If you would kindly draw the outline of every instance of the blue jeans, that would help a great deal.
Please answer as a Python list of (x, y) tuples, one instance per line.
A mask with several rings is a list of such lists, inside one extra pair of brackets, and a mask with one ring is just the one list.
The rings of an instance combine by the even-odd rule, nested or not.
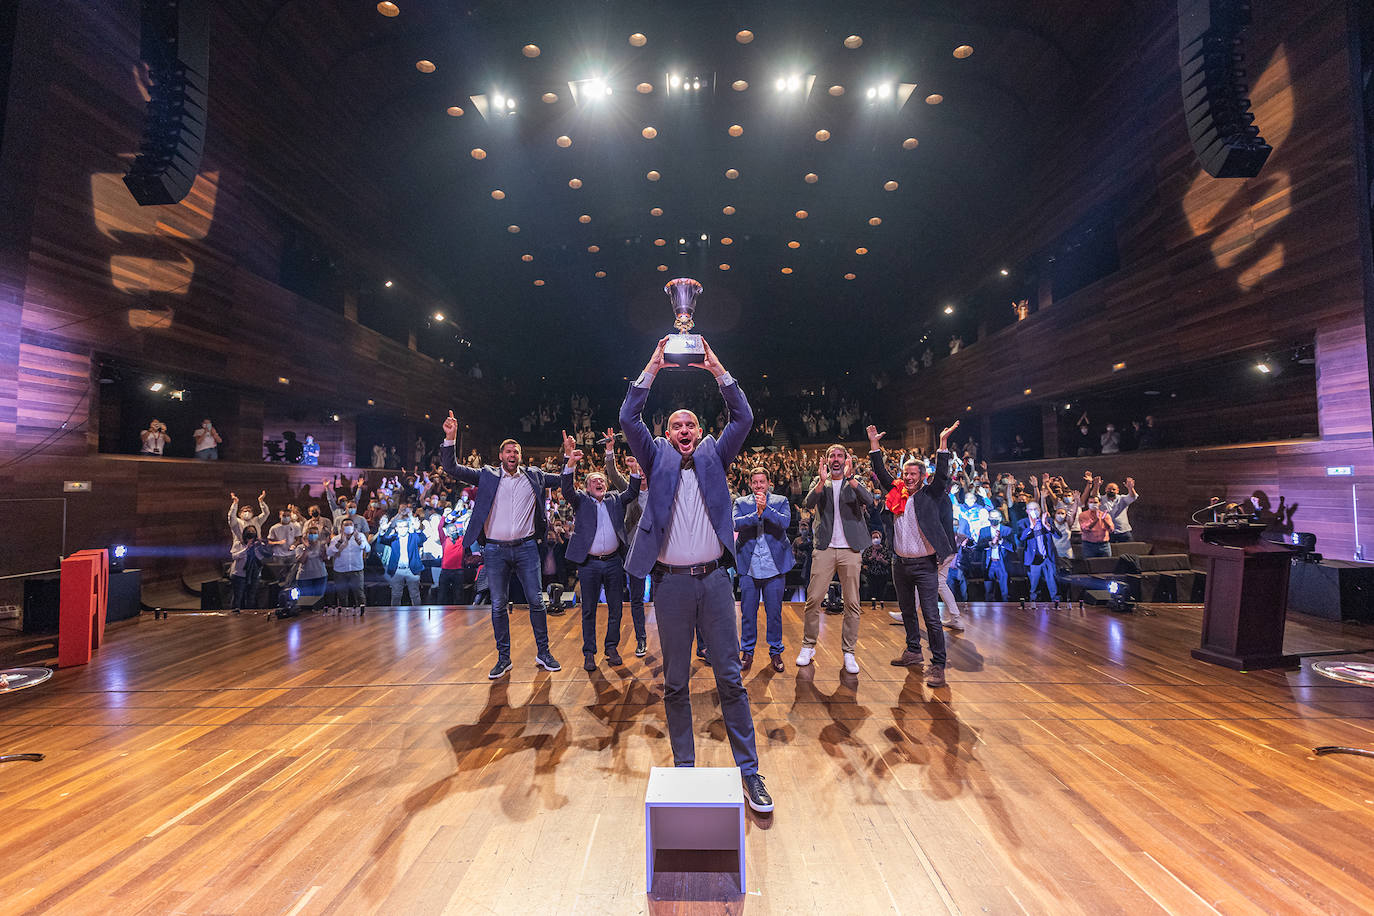
[(541, 571), (539, 551), (535, 541), (531, 539), (514, 546), (501, 546), (490, 542), (484, 547), (483, 556), (492, 602), (492, 626), (499, 657), (509, 660), (511, 647), (508, 605), (510, 579), (513, 572), (517, 576), (529, 603), (530, 620), (538, 653), (546, 653), (549, 645), (546, 612), (541, 589)]
[(596, 651), (596, 624), (599, 595), (604, 585), (608, 612), (606, 636), (604, 643), (607, 653), (618, 650), (621, 637), (621, 625), (623, 610), (623, 591), (625, 576), (623, 565), (618, 555), (607, 559), (590, 558), (579, 568), (578, 577), (581, 591), (582, 649), (584, 655), (594, 655)]
[(646, 582), (645, 577), (635, 577), (627, 574), (627, 585), (632, 621), (637, 640), (647, 638), (644, 607), (644, 598)]
[(1096, 542), (1085, 540), (1081, 542), (1082, 557), (1086, 558), (1107, 557), (1111, 555), (1109, 542)]
[(1039, 563), (1031, 563), (1026, 566), (1029, 582), (1029, 600), (1037, 600), (1038, 583), (1043, 580), (1049, 593), (1050, 599), (1056, 602), (1060, 600), (1057, 578), (1057, 568), (1054, 559), (1047, 559)]
[(741, 610), (740, 644), (742, 652), (753, 653), (757, 640), (757, 614), (760, 596), (763, 602), (766, 624), (766, 635), (770, 653), (781, 654), (784, 650), (781, 615), (784, 592), (785, 575), (777, 575), (760, 580), (746, 574), (740, 576)]

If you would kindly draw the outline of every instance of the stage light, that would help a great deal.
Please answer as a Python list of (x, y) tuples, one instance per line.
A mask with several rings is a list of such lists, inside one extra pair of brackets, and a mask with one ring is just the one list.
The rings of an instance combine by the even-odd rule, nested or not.
[(693, 80), (692, 86), (693, 90), (698, 90), (702, 87), (699, 80)]
[(168, 393), (168, 397), (173, 400), (184, 401), (185, 391), (184, 389), (176, 389), (178, 390), (173, 390)]
[(1266, 362), (1260, 362), (1255, 365), (1256, 370), (1263, 374), (1270, 374), (1272, 370), (1271, 366)]
[(384, 282), (384, 287), (389, 289), (394, 286), (394, 281), (389, 279)]
[(787, 86), (786, 78), (780, 77), (775, 82), (775, 88), (777, 92), (783, 92)]
[(952, 315), (955, 311), (953, 305), (946, 305), (943, 310), (944, 314), (948, 315)]
[(1072, 406), (1071, 403), (1065, 403), (1064, 405), (1064, 409), (1066, 410), (1070, 410)]
[(445, 315), (441, 312), (436, 312), (433, 317), (435, 321), (440, 322), (445, 321)]
[(1121, 361), (1113, 364), (1112, 369), (1113, 372), (1121, 371), (1125, 369), (1127, 365), (1125, 361)]
[(707, 241), (708, 237), (706, 233), (702, 233), (700, 236), (700, 240), (703, 241)]
[(680, 83), (680, 77), (676, 74), (672, 74), (670, 77), (670, 86), (677, 89)]
[(331, 420), (334, 422), (340, 422), (340, 416), (336, 413), (331, 415)]
[(607, 88), (603, 80), (599, 78), (595, 78), (589, 81), (590, 96), (594, 97), (598, 95), (604, 95)]
[(123, 545), (115, 545), (112, 549), (112, 554), (114, 558), (120, 560), (124, 559), (127, 554), (127, 546)]
[(1001, 268), (999, 272), (1001, 276), (1005, 277), (1009, 275), (1009, 270), (1005, 268)]
[(879, 98), (886, 99), (891, 96), (892, 88), (890, 84), (882, 84), (878, 89), (877, 93)]
[(127, 553), (127, 547), (124, 545), (113, 545), (110, 550), (109, 573), (123, 573), (125, 566), (125, 560)]
[(149, 390), (153, 392), (158, 392), (162, 391), (164, 387), (164, 383), (160, 382), (155, 382), (149, 385)]
[(869, 87), (866, 92), (866, 97), (869, 99), (874, 99), (877, 94), (877, 90), (873, 87)]
[(288, 377), (280, 376), (277, 378), (277, 382), (281, 385), (290, 385), (290, 380)]
[(295, 601), (299, 599), (300, 595), (300, 591), (298, 587), (293, 587), (290, 591), (290, 596), (291, 600)]
[(801, 80), (800, 76), (794, 75), (787, 79), (787, 88), (791, 91), (796, 91), (800, 89), (801, 85)]
[[(513, 111), (516, 107), (516, 100), (513, 98), (507, 98), (506, 102), (506, 106), (509, 111)], [(609, 89), (608, 92), (609, 95)]]
[(685, 245), (686, 243), (685, 237), (679, 239), (679, 245)]
[(498, 109), (505, 107), (505, 99), (501, 94), (497, 94), (492, 97), (493, 108)]

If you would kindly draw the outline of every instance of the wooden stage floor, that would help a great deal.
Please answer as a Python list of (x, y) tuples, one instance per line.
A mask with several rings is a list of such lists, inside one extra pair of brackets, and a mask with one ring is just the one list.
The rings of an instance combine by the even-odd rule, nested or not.
[[(966, 633), (950, 637), (949, 689), (927, 690), (918, 674), (888, 666), (902, 640), (884, 612), (865, 611), (858, 677), (840, 670), (838, 617), (826, 617), (817, 664), (797, 672), (801, 606), (784, 610), (787, 670), (778, 676), (759, 664), (747, 675), (764, 775), (779, 807), (773, 818), (748, 820), (748, 894), (729, 896), (727, 876), (670, 876), (645, 895), (642, 803), (649, 767), (671, 764), (662, 711), (657, 640), (650, 622), (650, 654), (614, 670), (582, 672), (578, 616), (550, 618), (554, 652), (566, 669), (553, 675), (537, 670), (524, 611), (512, 614), (516, 667), (507, 681), (485, 679), (494, 657), (486, 608), (376, 610), (357, 616), (271, 621), (264, 615), (182, 614), (115, 625), (91, 666), (57, 672), (49, 684), (0, 698), (0, 753), (45, 752), (44, 762), (0, 764), (4, 865), (0, 870), (0, 912), (77, 914), (560, 913), (1366, 913), (1374, 910), (1374, 759), (1311, 754), (1323, 743), (1374, 747), (1374, 690), (1323, 680), (1308, 670), (1238, 673), (1191, 660), (1201, 617), (1198, 607), (1157, 606), (1158, 617), (973, 604)], [(693, 679), (699, 765), (731, 765), (710, 676), (698, 664)], [(1289, 651), (1374, 650), (1364, 629), (1290, 619)], [(41, 663), (52, 643), (0, 641), (5, 663)]]

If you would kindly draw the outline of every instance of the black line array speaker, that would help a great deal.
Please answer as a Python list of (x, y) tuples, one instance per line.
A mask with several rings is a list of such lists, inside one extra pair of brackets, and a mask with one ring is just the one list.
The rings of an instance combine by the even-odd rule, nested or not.
[(1273, 149), (1262, 138), (1251, 114), (1241, 36), (1251, 17), (1251, 0), (1178, 0), (1180, 64), (1184, 113), (1191, 141), (1204, 169), (1214, 177), (1256, 177)]
[(146, 110), (146, 123), (139, 152), (123, 180), (137, 202), (145, 206), (179, 203), (189, 192), (200, 167), (207, 127), (209, 0), (143, 0), (141, 15), (141, 53), (150, 75), (150, 98)]

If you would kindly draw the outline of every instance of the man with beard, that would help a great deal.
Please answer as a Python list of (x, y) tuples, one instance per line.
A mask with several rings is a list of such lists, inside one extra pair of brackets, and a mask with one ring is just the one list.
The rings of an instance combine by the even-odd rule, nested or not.
[(667, 438), (654, 438), (641, 415), (656, 375), (665, 365), (665, 336), (640, 374), (631, 385), (620, 411), (620, 423), (631, 451), (649, 481), (646, 503), (626, 566), (632, 577), (652, 574), (657, 623), (664, 660), (664, 696), (666, 717), (675, 766), (694, 767), (695, 757), (689, 680), (694, 631), (700, 626), (714, 673), (725, 727), (751, 809), (769, 813), (774, 807), (758, 769), (754, 727), (748, 696), (741, 679), (738, 634), (732, 585), (726, 570), (733, 562), (734, 536), (731, 499), (726, 471), (738, 454), (752, 426), (753, 413), (739, 387), (706, 344), (702, 362), (691, 365), (713, 373), (730, 417), (719, 439), (704, 435), (698, 417), (689, 410), (677, 410), (668, 417)]

